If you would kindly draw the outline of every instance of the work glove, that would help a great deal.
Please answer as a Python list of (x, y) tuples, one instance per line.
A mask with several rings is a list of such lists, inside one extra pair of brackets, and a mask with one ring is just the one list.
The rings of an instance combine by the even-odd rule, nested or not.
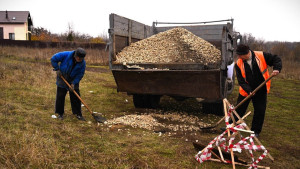
[(61, 77), (62, 75), (61, 71), (59, 70), (57, 70), (56, 73), (58, 77)]
[(71, 84), (71, 88), (69, 88), (70, 91), (74, 93), (74, 84)]

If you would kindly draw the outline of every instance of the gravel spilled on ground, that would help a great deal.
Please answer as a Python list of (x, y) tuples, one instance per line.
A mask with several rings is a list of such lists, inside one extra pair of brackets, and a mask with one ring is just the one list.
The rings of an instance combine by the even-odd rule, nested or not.
[(141, 128), (149, 130), (153, 130), (174, 131), (174, 132), (179, 131), (200, 131), (200, 126), (204, 126), (208, 125), (208, 124), (201, 121), (198, 117), (191, 115), (182, 115), (178, 113), (159, 114), (152, 113), (148, 114), (145, 114), (141, 115), (135, 114), (127, 115), (108, 120), (104, 123), (110, 126), (114, 125), (118, 125), (118, 124), (130, 126), (134, 128)]

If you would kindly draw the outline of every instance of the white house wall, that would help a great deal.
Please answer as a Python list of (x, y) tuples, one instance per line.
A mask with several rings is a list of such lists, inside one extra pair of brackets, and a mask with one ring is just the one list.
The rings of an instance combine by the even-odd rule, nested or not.
[(15, 33), (15, 40), (28, 40), (27, 37), (27, 28), (25, 23), (23, 24), (0, 24), (0, 27), (4, 27), (3, 28), (4, 39), (9, 39), (9, 33)]

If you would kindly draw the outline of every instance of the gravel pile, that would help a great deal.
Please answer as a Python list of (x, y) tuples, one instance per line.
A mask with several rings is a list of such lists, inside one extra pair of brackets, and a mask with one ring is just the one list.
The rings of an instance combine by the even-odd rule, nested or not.
[(115, 125), (119, 124), (126, 125), (130, 126), (134, 128), (143, 128), (149, 130), (153, 130), (156, 128), (162, 128), (167, 129), (171, 131), (198, 131), (200, 130), (199, 126), (203, 126), (207, 125), (207, 124), (200, 121), (198, 117), (190, 115), (189, 116), (185, 115), (181, 115), (176, 113), (163, 114), (159, 114), (149, 113), (151, 114), (143, 115), (138, 115), (134, 114), (130, 115), (127, 115), (109, 120), (106, 121), (105, 124), (110, 125)]
[(183, 28), (177, 27), (157, 34), (132, 44), (130, 46), (126, 47), (120, 52), (116, 55), (116, 62), (119, 63), (169, 63), (200, 63), (205, 65), (210, 64), (220, 64), (221, 60), (221, 52), (213, 45)]
[(134, 128), (142, 128), (150, 130), (153, 130), (154, 127), (163, 126), (159, 123), (158, 123), (156, 119), (155, 119), (150, 115), (127, 115), (125, 116), (119, 117), (111, 120), (107, 120), (106, 123), (106, 124), (110, 125), (114, 125), (119, 124), (128, 125)]

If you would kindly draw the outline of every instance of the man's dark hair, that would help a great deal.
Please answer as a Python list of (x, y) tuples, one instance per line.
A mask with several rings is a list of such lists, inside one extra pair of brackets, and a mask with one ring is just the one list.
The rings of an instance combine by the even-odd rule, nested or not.
[(77, 56), (81, 58), (84, 58), (86, 54), (85, 50), (82, 48), (77, 48), (75, 51), (75, 56)]
[(238, 55), (243, 55), (248, 54), (249, 50), (249, 46), (244, 44), (241, 44), (237, 46), (236, 53)]

